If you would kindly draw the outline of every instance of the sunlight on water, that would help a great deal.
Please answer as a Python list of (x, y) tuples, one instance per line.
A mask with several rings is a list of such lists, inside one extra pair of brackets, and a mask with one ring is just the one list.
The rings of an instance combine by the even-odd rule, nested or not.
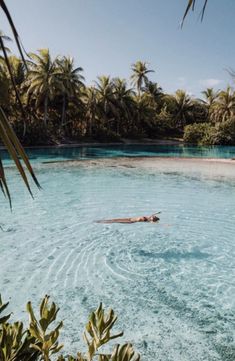
[[(101, 300), (107, 306), (115, 309), (119, 316), (119, 329), (126, 330), (124, 339), (133, 342), (146, 360), (189, 360), (196, 361), (233, 360), (235, 356), (234, 334), (235, 288), (234, 276), (235, 264), (235, 180), (226, 181), (176, 174), (168, 174), (144, 169), (102, 168), (101, 169), (51, 166), (46, 169), (37, 165), (37, 173), (43, 188), (43, 192), (35, 192), (35, 200), (30, 199), (13, 170), (8, 170), (8, 175), (14, 175), (10, 185), (16, 192), (13, 198), (14, 211), (11, 215), (7, 205), (1, 207), (0, 218), (3, 229), (0, 240), (1, 257), (0, 270), (0, 289), (5, 300), (10, 299), (14, 317), (27, 317), (23, 307), (30, 298), (35, 305), (45, 293), (49, 293), (61, 308), (59, 315), (65, 322), (63, 337), (65, 341), (65, 351), (84, 348), (80, 336), (88, 314)], [(160, 224), (107, 225), (93, 223), (97, 219), (150, 214), (162, 210)]]

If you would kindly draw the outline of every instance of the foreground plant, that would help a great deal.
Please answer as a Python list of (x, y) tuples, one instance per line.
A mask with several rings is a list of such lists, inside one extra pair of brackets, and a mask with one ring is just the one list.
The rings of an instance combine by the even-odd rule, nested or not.
[[(0, 139), (6, 148), (9, 154), (13, 160), (26, 186), (32, 195), (27, 175), (25, 171), (24, 164), (37, 186), (40, 188), (39, 184), (33, 170), (26, 154), (15, 133), (10, 124), (2, 106), (0, 104)], [(17, 89), (14, 75), (12, 69), (4, 42), (7, 38), (0, 33), (0, 49), (3, 54), (3, 58), (5, 62), (8, 73), (15, 92), (15, 95), (24, 116), (24, 111), (19, 94)], [(14, 38), (22, 59), (23, 63), (26, 65), (23, 54), (23, 51), (20, 42), (19, 36), (9, 11), (4, 0), (0, 0), (0, 8), (4, 13), (7, 19), (12, 31)], [(6, 178), (4, 168), (0, 157), (0, 187), (3, 193), (8, 199), (11, 207), (11, 198)]]
[(134, 351), (132, 344), (126, 343), (122, 345), (117, 344), (110, 353), (105, 353), (99, 350), (103, 345), (123, 335), (123, 332), (112, 334), (112, 329), (117, 320), (117, 317), (112, 309), (108, 312), (105, 311), (101, 302), (97, 309), (91, 313), (83, 335), (87, 346), (87, 351), (85, 354), (78, 352), (76, 356), (69, 355), (65, 356), (59, 353), (63, 347), (59, 340), (60, 331), (63, 326), (63, 321), (59, 322), (56, 326), (54, 324), (56, 320), (59, 309), (54, 302), (49, 303), (49, 296), (45, 296), (41, 302), (39, 310), (39, 318), (36, 317), (31, 302), (28, 302), (26, 308), (29, 315), (29, 324), (26, 328), (21, 321), (11, 323), (9, 320), (12, 315), (8, 314), (1, 316), (4, 313), (9, 303), (3, 303), (0, 295), (0, 361), (50, 361), (55, 359), (52, 355), (56, 355), (58, 361), (90, 361), (94, 360), (103, 361), (140, 361), (140, 355)]

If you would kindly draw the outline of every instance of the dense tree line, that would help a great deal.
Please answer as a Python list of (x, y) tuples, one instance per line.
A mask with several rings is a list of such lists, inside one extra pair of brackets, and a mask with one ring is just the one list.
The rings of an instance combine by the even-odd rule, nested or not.
[[(8, 54), (8, 58), (12, 72), (11, 77), (7, 68), (5, 59), (0, 56), (0, 105), (4, 110), (17, 134), (23, 143), (29, 145), (58, 143), (63, 141), (92, 139), (102, 141), (118, 141), (124, 138), (141, 138), (184, 137), (185, 141), (192, 143), (215, 144), (235, 144), (235, 134), (229, 134), (234, 132), (235, 92), (229, 87), (225, 90), (216, 92), (212, 89), (208, 89), (202, 92), (203, 99), (198, 99), (191, 97), (183, 90), (177, 90), (175, 94), (166, 94), (158, 84), (150, 80), (150, 76), (153, 70), (149, 69), (147, 63), (138, 61), (131, 67), (131, 76), (129, 80), (104, 76), (98, 77), (93, 86), (86, 86), (82, 67), (76, 67), (72, 58), (63, 56), (59, 56), (53, 59), (48, 49), (42, 49), (35, 53), (30, 53), (27, 68), (20, 58), (13, 55)], [(17, 98), (12, 82), (13, 77), (19, 96)], [(8, 38), (0, 34), (5, 44)], [(220, 136), (220, 132), (227, 133)], [(6, 53), (10, 50), (5, 47)]]

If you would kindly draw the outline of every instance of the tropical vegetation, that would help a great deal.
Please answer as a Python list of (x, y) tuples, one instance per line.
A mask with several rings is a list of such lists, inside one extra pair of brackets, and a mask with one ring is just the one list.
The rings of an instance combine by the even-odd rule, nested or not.
[[(149, 138), (155, 139), (164, 138), (182, 138), (186, 141), (193, 140), (193, 143), (220, 144), (233, 144), (233, 137), (218, 137), (218, 133), (223, 127), (218, 125), (228, 121), (233, 122), (235, 110), (235, 91), (230, 87), (220, 91), (215, 91), (210, 88), (203, 91), (200, 100), (179, 89), (173, 94), (166, 94), (160, 85), (149, 78), (154, 71), (146, 62), (138, 61), (131, 65), (130, 79), (112, 78), (106, 75), (99, 76), (92, 86), (86, 86), (83, 74), (83, 67), (75, 65), (73, 58), (62, 56), (52, 57), (48, 49), (41, 49), (34, 53), (29, 53), (30, 58), (25, 62), (21, 59), (8, 53), (8, 62), (11, 69), (10, 76), (5, 58), (0, 58), (0, 104), (10, 123), (19, 138), (24, 145), (39, 145), (86, 141), (115, 141), (120, 142), (126, 138), (134, 139)], [(200, 124), (207, 124), (210, 129), (210, 137), (196, 137), (197, 131), (192, 137), (188, 134), (198, 129), (205, 129)], [(5, 47), (5, 42), (2, 35), (2, 40)], [(18, 95), (16, 97), (15, 87)], [(12, 86), (12, 77), (14, 82)]]
[(60, 333), (63, 326), (62, 320), (55, 325), (55, 323), (59, 309), (54, 302), (50, 303), (49, 296), (45, 296), (40, 303), (39, 311), (37, 316), (34, 311), (31, 302), (27, 303), (26, 309), (29, 316), (29, 323), (26, 327), (21, 321), (10, 322), (11, 314), (6, 314), (6, 309), (9, 303), (3, 303), (0, 295), (0, 361), (49, 361), (53, 360), (62, 361), (96, 361), (139, 361), (140, 357), (138, 353), (134, 351), (131, 343), (117, 344), (108, 351), (101, 348), (112, 340), (123, 336), (123, 331), (113, 335), (112, 330), (117, 320), (117, 317), (112, 309), (106, 312), (102, 304), (94, 311), (90, 315), (84, 331), (83, 336), (87, 349), (86, 353), (79, 352), (75, 355), (64, 355), (61, 351), (64, 345), (60, 343)]

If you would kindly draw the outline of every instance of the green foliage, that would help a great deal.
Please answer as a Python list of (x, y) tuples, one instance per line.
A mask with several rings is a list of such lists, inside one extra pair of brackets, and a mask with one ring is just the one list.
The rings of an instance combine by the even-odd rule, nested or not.
[(41, 354), (44, 361), (49, 361), (52, 355), (59, 352), (64, 345), (59, 345), (58, 341), (60, 329), (62, 328), (63, 324), (61, 321), (52, 331), (48, 331), (49, 326), (55, 321), (57, 314), (59, 310), (53, 301), (51, 305), (49, 305), (49, 297), (45, 296), (41, 303), (40, 308), (40, 317), (39, 322), (36, 318), (30, 301), (27, 304), (27, 310), (29, 314), (29, 331), (30, 335), (34, 338), (36, 342), (31, 344), (31, 348), (35, 349), (37, 351)]
[(84, 337), (87, 347), (87, 352), (84, 354), (78, 352), (76, 356), (59, 354), (63, 346), (59, 341), (60, 333), (63, 323), (54, 324), (56, 320), (59, 309), (54, 302), (49, 303), (49, 296), (45, 296), (41, 302), (39, 309), (39, 317), (37, 318), (30, 302), (27, 303), (26, 309), (29, 315), (29, 325), (25, 329), (22, 322), (9, 323), (10, 315), (1, 316), (6, 310), (8, 303), (3, 304), (0, 296), (0, 360), (3, 361), (50, 361), (56, 357), (58, 361), (90, 361), (94, 360), (103, 361), (140, 361), (140, 356), (134, 350), (131, 344), (127, 343), (122, 345), (117, 344), (110, 353), (99, 352), (101, 347), (111, 341), (123, 335), (123, 332), (112, 334), (113, 327), (117, 320), (117, 317), (112, 309), (107, 312), (104, 309), (102, 304), (94, 311), (90, 315), (89, 319), (84, 332)]
[[(0, 317), (0, 361), (23, 361), (38, 360), (39, 353), (31, 348), (31, 344), (35, 343), (37, 341), (30, 335), (29, 331), (23, 329), (23, 322), (8, 323), (11, 315), (7, 313), (7, 315)], [(3, 304), (0, 295), (0, 316), (2, 312), (3, 313), (8, 305), (8, 303)]]
[[(2, 301), (1, 294), (0, 296), (0, 316), (1, 316), (1, 314), (7, 307), (9, 303), (5, 303), (5, 305)], [(1, 317), (0, 317), (0, 321), (0, 325), (6, 323), (10, 317), (11, 315), (9, 314)]]
[(235, 145), (235, 118), (233, 117), (223, 122), (217, 123), (213, 125), (206, 123), (189, 125), (185, 127), (184, 140), (186, 143), (204, 145)]
[(117, 345), (115, 348), (111, 356), (111, 361), (139, 361), (140, 359), (140, 355), (134, 352), (134, 350), (132, 346), (132, 344), (128, 343), (129, 344), (121, 345), (123, 346)]
[(184, 138), (183, 138), (185, 143), (188, 143), (198, 145), (207, 143), (206, 142), (206, 138), (207, 140), (211, 129), (211, 126), (207, 123), (197, 123), (199, 124), (194, 124), (186, 126), (184, 132)]
[(235, 117), (232, 117), (232, 118), (220, 123), (218, 123), (212, 128), (211, 129), (210, 134), (209, 143), (215, 145), (235, 145)]
[[(48, 49), (42, 49), (36, 54), (31, 54), (32, 59), (28, 63), (28, 72), (25, 71), (24, 64), (21, 60), (13, 56), (8, 59), (11, 66), (14, 82), (18, 90), (25, 113), (22, 115), (19, 104), (14, 94), (10, 79), (3, 61), (0, 66), (0, 104), (5, 104), (7, 115), (16, 133), (25, 145), (34, 145), (57, 144), (68, 141), (96, 140), (102, 142), (120, 142), (123, 138), (138, 139), (145, 138), (178, 137), (182, 138), (183, 134), (185, 141), (195, 144), (229, 144), (233, 141), (231, 136), (219, 137), (218, 123), (223, 123), (235, 115), (235, 93), (231, 87), (217, 92), (210, 88), (202, 92), (204, 99), (196, 99), (182, 90), (178, 90), (173, 94), (164, 93), (160, 86), (148, 78), (152, 71), (148, 69), (146, 63), (139, 61), (133, 65), (131, 79), (135, 88), (128, 87), (128, 82), (124, 79), (117, 78), (113, 79), (109, 76), (100, 76), (92, 87), (85, 86), (81, 67), (76, 67), (72, 58), (68, 57), (60, 57), (52, 58)], [(198, 123), (207, 123), (211, 125), (211, 132), (207, 132), (206, 125), (186, 127)]]
[(95, 312), (92, 312), (89, 318), (89, 321), (86, 326), (86, 330), (84, 333), (84, 338), (86, 341), (88, 348), (88, 359), (91, 360), (97, 351), (99, 347), (100, 347), (111, 340), (123, 335), (123, 331), (115, 335), (111, 335), (111, 331), (112, 327), (117, 320), (117, 316), (115, 316), (114, 311), (110, 310), (108, 314), (106, 315), (103, 308), (101, 303)]
[[(233, 141), (219, 136), (217, 131), (216, 140), (212, 130), (218, 128), (217, 123), (223, 123), (235, 115), (235, 92), (230, 86), (225, 90), (215, 92), (211, 87), (202, 92), (204, 99), (197, 99), (189, 95), (183, 90), (178, 90), (173, 94), (164, 93), (158, 83), (151, 81), (149, 77), (153, 71), (149, 70), (147, 62), (137, 61), (132, 67), (131, 82), (135, 88), (129, 88), (127, 80), (108, 76), (100, 76), (92, 87), (85, 86), (81, 67), (76, 67), (72, 58), (63, 56), (52, 58), (48, 49), (40, 49), (37, 54), (32, 53), (27, 72), (22, 61), (14, 56), (8, 57), (8, 62), (11, 66), (11, 78), (7, 72), (7, 67), (2, 59), (0, 66), (0, 104), (5, 104), (7, 115), (16, 133), (25, 146), (56, 144), (69, 141), (96, 140), (103, 142), (120, 142), (123, 138), (138, 139), (146, 137), (151, 138), (182, 137), (185, 131), (184, 139), (188, 142), (212, 144), (219, 141), (229, 143)], [(210, 134), (203, 138), (204, 125), (185, 128), (185, 126), (196, 123), (211, 123), (212, 127)], [(20, 97), (21, 105), (15, 96), (15, 89), (11, 84), (12, 77)], [(21, 112), (22, 105), (24, 109), (24, 116)]]

